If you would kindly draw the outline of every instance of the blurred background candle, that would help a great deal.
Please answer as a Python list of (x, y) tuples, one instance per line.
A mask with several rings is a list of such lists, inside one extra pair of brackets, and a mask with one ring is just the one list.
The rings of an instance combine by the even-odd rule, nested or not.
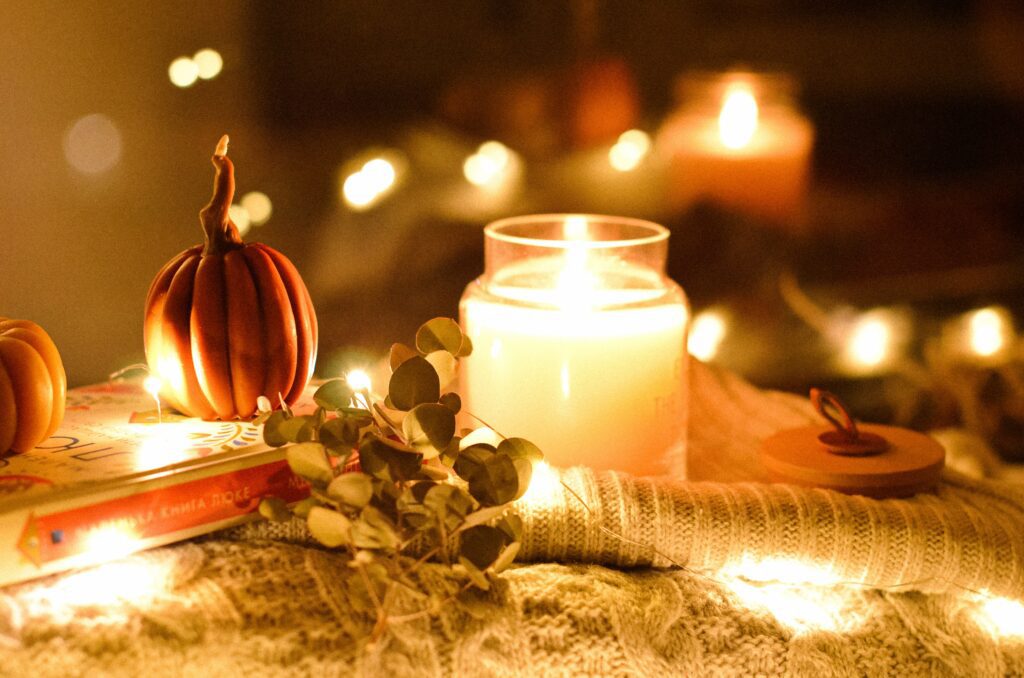
[(662, 226), (639, 220), (585, 215), (541, 215), (500, 220), (485, 228), (485, 274), (468, 286), (460, 304), (462, 322), (475, 347), (463, 370), (464, 408), (505, 435), (526, 437), (540, 446), (550, 463), (556, 466), (584, 465), (599, 469), (615, 469), (639, 475), (668, 474), (685, 478), (686, 396), (688, 304), (681, 288), (664, 275), (669, 231)]
[(731, 72), (720, 74), (693, 74), (682, 77), (679, 86), (680, 108), (664, 123), (660, 136), (669, 160), (668, 199), (676, 209), (686, 209), (697, 201), (704, 200), (761, 219), (796, 226), (802, 222), (809, 177), (809, 164), (814, 135), (813, 126), (796, 108), (793, 99), (794, 82), (785, 75)]

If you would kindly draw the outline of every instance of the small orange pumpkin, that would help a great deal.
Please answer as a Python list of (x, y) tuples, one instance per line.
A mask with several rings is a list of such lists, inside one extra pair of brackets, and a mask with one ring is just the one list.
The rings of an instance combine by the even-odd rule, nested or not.
[(53, 434), (63, 420), (66, 398), (66, 375), (59, 352), (50, 337), (41, 327), (31, 321), (0, 318), (0, 454), (7, 451), (22, 452), (28, 451)]
[(233, 163), (226, 156), (228, 137), (223, 136), (212, 159), (216, 172), (213, 199), (199, 214), (206, 235), (205, 244), (191, 247), (170, 260), (155, 277), (146, 300), (144, 339), (149, 370), (162, 379), (161, 395), (174, 407), (187, 414), (208, 419), (248, 418), (255, 413), (259, 396), (264, 395), (276, 404), (279, 395), (289, 404), (297, 400), (312, 375), (317, 352), (317, 323), (313, 305), (303, 280), (291, 262), (281, 253), (261, 243), (244, 243), (228, 212), (235, 192)]

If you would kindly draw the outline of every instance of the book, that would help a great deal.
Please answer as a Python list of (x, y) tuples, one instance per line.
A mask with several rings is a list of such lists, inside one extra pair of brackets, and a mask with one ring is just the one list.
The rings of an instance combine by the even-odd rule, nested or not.
[(135, 381), (119, 381), (69, 390), (64, 422), (54, 435), (29, 452), (0, 456), (0, 586), (74, 568), (100, 563), (146, 548), (170, 543), (239, 524), (256, 516), (261, 498), (274, 495), (292, 503), (308, 496), (309, 486), (291, 472), (283, 450), (263, 444), (260, 427), (244, 421), (209, 422), (158, 409), (156, 401)]

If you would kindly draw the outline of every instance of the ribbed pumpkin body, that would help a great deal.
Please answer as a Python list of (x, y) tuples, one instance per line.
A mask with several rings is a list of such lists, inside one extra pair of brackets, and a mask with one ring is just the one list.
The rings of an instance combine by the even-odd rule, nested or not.
[(215, 169), (214, 192), (210, 202), (199, 214), (206, 241), (179, 254), (163, 267), (150, 286), (145, 309), (144, 340), (149, 371), (162, 379), (161, 396), (179, 411), (206, 419), (248, 418), (256, 412), (258, 396), (266, 396), (275, 407), (282, 398), (288, 405), (296, 401), (312, 375), (317, 351), (317, 325), (312, 302), (302, 279), (290, 261), (278, 251), (259, 243), (244, 243), (229, 214), (235, 190), (234, 165), (227, 157), (228, 135), (222, 137), (211, 160)]
[(265, 395), (276, 405), (280, 394), (288, 404), (295, 402), (313, 374), (317, 350), (317, 324), (310, 296), (296, 269), (283, 254), (258, 242), (231, 247), (226, 253), (204, 254), (202, 245), (184, 251), (165, 265), (152, 283), (146, 303), (145, 324), (145, 348), (149, 369), (163, 380), (162, 396), (174, 407), (190, 415), (210, 419), (246, 418), (255, 414), (258, 396)]
[(0, 454), (8, 451), (23, 452), (31, 449), (54, 433), (63, 419), (66, 399), (66, 377), (62, 361), (56, 346), (44, 330), (32, 321), (0, 318)]

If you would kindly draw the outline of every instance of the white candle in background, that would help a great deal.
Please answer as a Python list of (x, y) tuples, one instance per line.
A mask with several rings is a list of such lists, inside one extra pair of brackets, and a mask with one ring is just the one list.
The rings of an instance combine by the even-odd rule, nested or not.
[(615, 469), (639, 475), (668, 474), (685, 478), (686, 393), (688, 308), (682, 290), (664, 275), (668, 231), (655, 224), (634, 220), (574, 215), (546, 215), (498, 221), (487, 228), (487, 269), (483, 277), (469, 286), (461, 304), (462, 322), (475, 347), (463, 368), (464, 409), (478, 416), (504, 435), (524, 437), (539, 445), (554, 466), (586, 465), (598, 469)]

